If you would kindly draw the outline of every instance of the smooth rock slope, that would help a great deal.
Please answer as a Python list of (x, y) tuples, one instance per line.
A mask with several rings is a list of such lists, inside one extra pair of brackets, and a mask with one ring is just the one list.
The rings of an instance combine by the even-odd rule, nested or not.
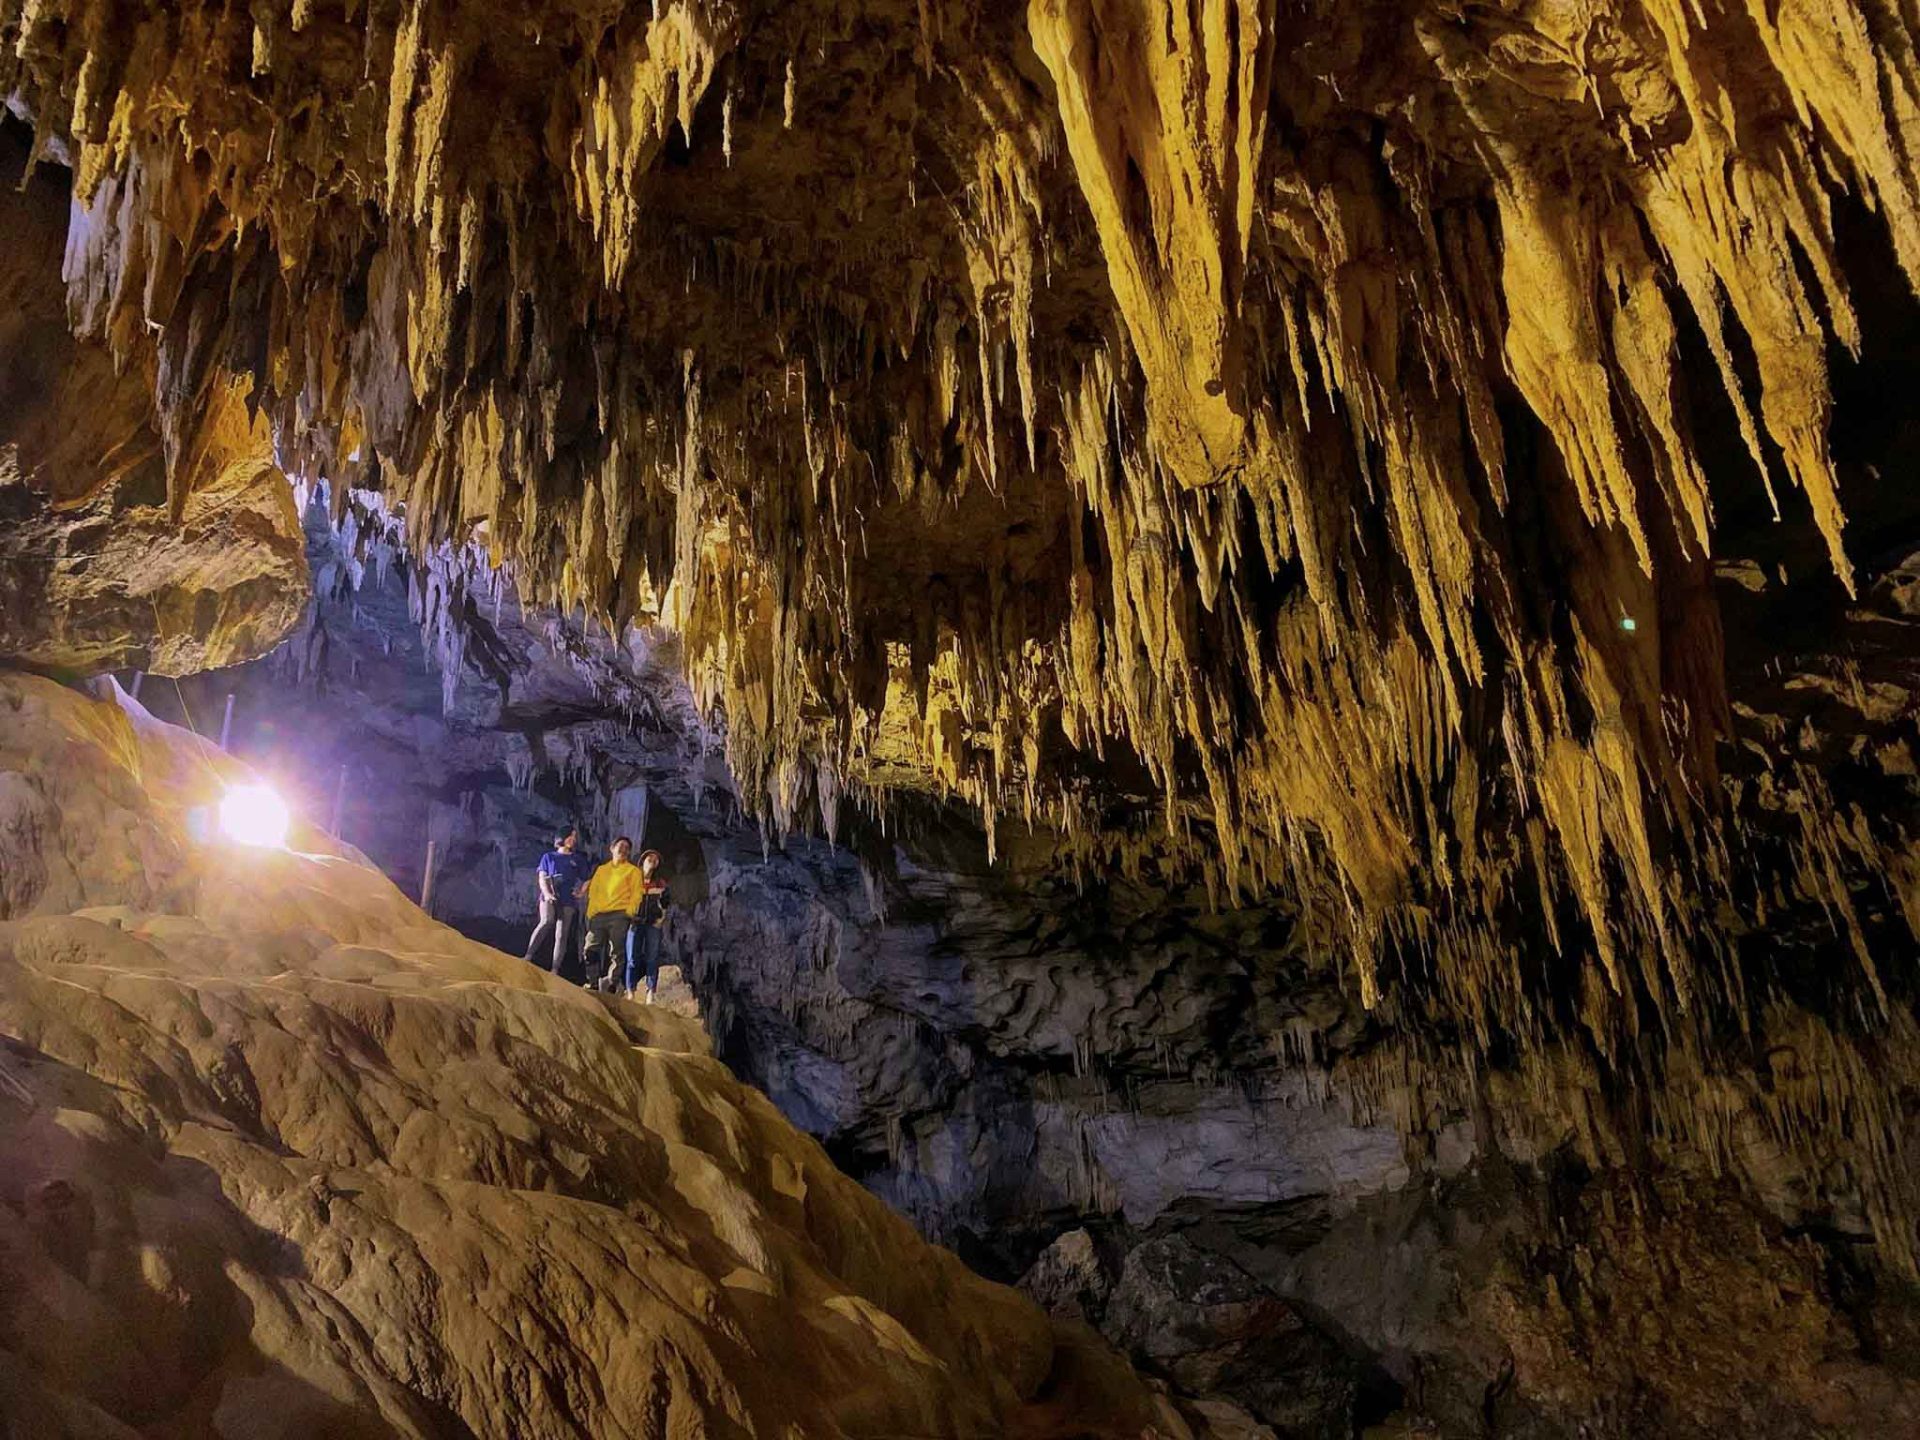
[(210, 834), (211, 805), (245, 767), (124, 698), (99, 703), (38, 678), (0, 674), (0, 1251), (0, 1422), (31, 1436), (847, 1436), (1183, 1433), (1125, 1368), (1055, 1328), (1034, 1306), (928, 1245), (709, 1055), (702, 1032), (682, 1018), (592, 998), (433, 922), (361, 859), (297, 820), (287, 851), (243, 849)]

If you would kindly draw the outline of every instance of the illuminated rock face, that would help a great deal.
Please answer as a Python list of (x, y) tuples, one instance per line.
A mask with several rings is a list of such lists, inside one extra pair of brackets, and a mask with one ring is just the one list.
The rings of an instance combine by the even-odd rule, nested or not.
[[(1165, 807), (1183, 857), (1232, 887), (1313, 890), (1316, 939), (1347, 954), (1370, 1001), (1408, 980), (1408, 952), (1433, 955), (1482, 1026), (1522, 981), (1496, 933), (1516, 905), (1600, 967), (1589, 1023), (1624, 1040), (1637, 1002), (1679, 1010), (1715, 984), (1696, 954), (1728, 890), (1710, 750), (1726, 721), (1715, 610), (1703, 582), (1718, 507), (1770, 480), (1849, 583), (1840, 482), (1829, 450), (1827, 353), (1862, 341), (1836, 234), (1835, 196), (1875, 209), (1881, 249), (1920, 269), (1910, 23), (1875, 0), (1776, 7), (1522, 4), (1482, 16), (1420, 6), (1082, 0), (781, 5), (685, 0), (649, 7), (301, 3), (247, 11), (195, 1), (134, 13), (109, 0), (16, 1), (0, 11), (1, 82), (70, 161), (84, 217), (65, 256), (73, 325), (124, 359), (149, 356), (174, 495), (225, 376), (242, 376), (301, 471), (379, 480), (426, 543), (481, 521), (535, 598), (666, 617), (683, 631), (702, 699), (723, 702), (742, 795), (780, 828), (859, 789), (918, 776), (1000, 811), (1031, 807), (1097, 849), (1114, 763)], [(1692, 427), (1702, 397), (1731, 405), (1742, 461), (1709, 476)]]
[(280, 471), (253, 461), (238, 461), (223, 487), (195, 491), (180, 518), (170, 515), (164, 502), (144, 503), (113, 482), (77, 506), (57, 511), (22, 481), (0, 452), (0, 642), (0, 657), (81, 674), (125, 666), (171, 676), (244, 661), (270, 650), (297, 623), (305, 604), (306, 573), (288, 486)]

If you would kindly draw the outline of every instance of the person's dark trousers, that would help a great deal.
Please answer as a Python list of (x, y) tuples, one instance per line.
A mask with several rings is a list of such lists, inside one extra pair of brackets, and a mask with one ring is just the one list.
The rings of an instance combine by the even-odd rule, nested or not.
[(527, 963), (549, 969), (556, 975), (561, 975), (579, 924), (579, 908), (571, 903), (543, 898), (540, 902), (540, 921), (529, 942), (525, 956)]
[(636, 924), (628, 934), (625, 987), (630, 993), (636, 989), (637, 974), (644, 974), (644, 985), (648, 994), (653, 995), (657, 982), (661, 944), (661, 929), (652, 924)]
[(623, 911), (606, 912), (589, 917), (586, 927), (587, 954), (596, 957), (586, 962), (586, 982), (590, 987), (608, 989), (619, 976), (621, 963), (625, 957), (631, 918)]
[(578, 983), (585, 984), (587, 980), (583, 950), (585, 925), (584, 909), (575, 904), (575, 923), (571, 926), (566, 947), (564, 977), (570, 979), (577, 979)]

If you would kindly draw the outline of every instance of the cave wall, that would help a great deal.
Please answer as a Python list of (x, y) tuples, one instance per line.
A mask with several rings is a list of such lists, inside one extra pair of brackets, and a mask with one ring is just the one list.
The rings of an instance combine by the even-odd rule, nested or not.
[[(1548, 3), (1501, 11), (1127, 1), (772, 6), (683, 0), (643, 15), (590, 4), (171, 6), (138, 15), (115, 0), (15, 4), (0, 13), (13, 102), (70, 162), (88, 223), (66, 264), (74, 328), (154, 367), (172, 494), (222, 376), (243, 375), (290, 464), (404, 501), (422, 547), (479, 526), (537, 600), (675, 622), (704, 702), (722, 703), (743, 803), (782, 830), (856, 792), (931, 783), (998, 815), (1035, 809), (1097, 855), (1122, 844), (1102, 823), (1113, 788), (1159, 804), (1171, 846), (1227, 890), (1314, 889), (1306, 923), (1348, 958), (1370, 1003), (1423, 1005), (1430, 953), (1464, 1025), (1502, 1026), (1528, 979), (1502, 940), (1517, 908), (1536, 933), (1586, 949), (1605, 978), (1586, 1022), (1623, 1041), (1638, 1003), (1689, 1011), (1726, 891), (1711, 754), (1727, 723), (1708, 570), (1720, 505), (1769, 488), (1847, 586), (1846, 496), (1828, 441), (1831, 359), (1865, 343), (1833, 217), (1839, 192), (1873, 207), (1877, 247), (1908, 273), (1918, 252), (1908, 22), (1874, 0), (1778, 9), (1623, 2), (1584, 19)], [(1728, 461), (1701, 453), (1695, 409), (1729, 405), (1739, 443)]]
[[(602, 852), (620, 822), (644, 816), (647, 777), (669, 778), (689, 804), (725, 778), (716, 748), (695, 719), (684, 686), (674, 682), (670, 636), (616, 650), (574, 618), (524, 610), (510, 582), (464, 552), (447, 552), (417, 569), (404, 550), (403, 529), (375, 496), (362, 492), (336, 527), (323, 486), (300, 493), (306, 554), (316, 593), (289, 637), (261, 660), (168, 680), (144, 677), (140, 699), (159, 717), (210, 736), (219, 732), (232, 699), (230, 748), (266, 772), (302, 812), (363, 852), (417, 900), (423, 892), (428, 845), (435, 847), (432, 910), (470, 935), (518, 953), (537, 912), (533, 867), (556, 833), (579, 823)], [(645, 822), (644, 837), (697, 872), (699, 847), (663, 808)], [(713, 793), (733, 813), (723, 787)]]
[[(1144, 0), (779, 6), (682, 0), (645, 13), (580, 3), (227, 6), (15, 1), (0, 9), (0, 85), (34, 129), (33, 159), (69, 167), (77, 208), (62, 266), (69, 328), (151, 382), (169, 506), (182, 514), (236, 394), (294, 472), (383, 497), (422, 564), (445, 545), (509, 562), (526, 600), (609, 627), (665, 623), (704, 723), (724, 740), (738, 803), (777, 836), (928, 796), (971, 804), (992, 850), (1013, 818), (1046, 830), (1067, 874), (1157, 869), (1163, 884), (1254, 906), (1284, 895), (1298, 934), (1460, 1091), (1476, 1066), (1515, 1049), (1581, 1069), (1608, 1103), (1736, 1054), (1793, 985), (1738, 939), (1779, 910), (1743, 857), (1779, 843), (1764, 869), (1840, 925), (1855, 959), (1815, 1114), (1881, 1063), (1906, 1022), (1876, 955), (1903, 946), (1904, 833), (1833, 809), (1804, 767), (1773, 783), (1800, 836), (1760, 828), (1721, 768), (1736, 725), (1712, 565), (1745, 559), (1742, 516), (1768, 509), (1825, 570), (1794, 576), (1825, 604), (1860, 588), (1845, 529), (1853, 498), (1898, 488), (1833, 445), (1833, 378), (1877, 339), (1883, 291), (1911, 301), (1917, 221), (1910, 22), (1876, 0), (1756, 10), (1625, 1), (1583, 19), (1548, 3), (1502, 11)], [(1719, 1110), (1686, 1099), (1660, 1116), (1710, 1144)]]

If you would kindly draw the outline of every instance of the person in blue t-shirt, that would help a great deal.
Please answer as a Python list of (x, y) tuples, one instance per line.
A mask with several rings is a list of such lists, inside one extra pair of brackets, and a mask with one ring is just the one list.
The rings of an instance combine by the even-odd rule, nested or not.
[(559, 976), (580, 930), (578, 888), (589, 877), (592, 867), (583, 857), (576, 854), (579, 833), (572, 829), (555, 838), (554, 847), (543, 855), (535, 875), (539, 889), (539, 924), (529, 942), (525, 957), (527, 963), (541, 965)]

